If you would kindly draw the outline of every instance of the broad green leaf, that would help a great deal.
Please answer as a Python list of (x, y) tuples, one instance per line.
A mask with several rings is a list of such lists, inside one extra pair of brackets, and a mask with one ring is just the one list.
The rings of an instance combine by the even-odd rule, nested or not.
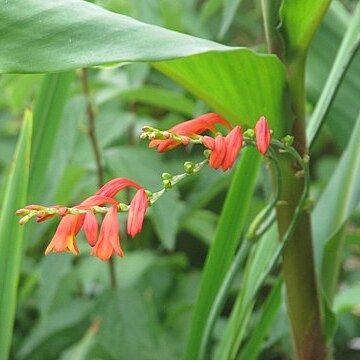
[(309, 140), (309, 143), (312, 143), (318, 132), (338, 88), (345, 73), (360, 44), (360, 5), (358, 4), (357, 9), (354, 14), (348, 27), (341, 44), (324, 88), (318, 101), (315, 109), (312, 115), (311, 120), (307, 129), (307, 136)]
[(125, 100), (137, 101), (145, 103), (165, 109), (178, 112), (190, 117), (193, 115), (195, 107), (195, 103), (189, 99), (182, 95), (176, 92), (161, 88), (153, 86), (144, 86), (137, 89), (126, 90), (120, 93), (120, 97)]
[(260, 116), (264, 115), (268, 120), (271, 127), (277, 135), (282, 133), (284, 126), (282, 122), (282, 95), (284, 87), (284, 70), (279, 60), (274, 56), (258, 55), (250, 50), (244, 49), (225, 52), (217, 52), (202, 54), (181, 59), (154, 64), (155, 67), (180, 84), (208, 104), (216, 111), (235, 124), (240, 124), (246, 128), (253, 127)]
[(7, 359), (9, 352), (11, 343), (17, 298), (17, 290), (19, 278), (22, 252), (23, 228), (18, 224), (18, 220), (15, 215), (16, 210), (23, 207), (26, 202), (28, 185), (29, 173), (30, 155), (33, 120), (31, 111), (26, 111), (25, 116), (10, 172), (7, 181), (4, 198), (1, 206), (0, 227), (0, 335), (0, 359)]
[[(26, 8), (18, 2), (7, 2), (0, 16), (0, 24), (6, 28), (5, 36), (1, 37), (0, 72), (45, 72), (127, 61), (160, 61), (197, 54), (201, 55), (175, 61), (158, 64), (158, 68), (179, 82), (189, 90), (210, 104), (212, 108), (236, 123), (240, 123), (245, 126), (252, 126), (261, 115), (265, 115), (276, 132), (281, 132), (282, 95), (285, 75), (283, 67), (275, 56), (267, 55), (258, 55), (247, 49), (225, 47), (216, 43), (174, 32), (142, 23), (127, 17), (109, 12), (90, 3), (71, 0), (54, 0), (50, 2), (32, 0)], [(52, 42), (46, 41), (51, 36)], [(16, 50), (12, 45), (17, 44)]]
[(61, 122), (70, 86), (74, 76), (74, 72), (67, 72), (67, 73), (47, 75), (43, 80), (40, 91), (36, 103), (34, 113), (34, 124), (33, 147), (31, 159), (31, 177), (29, 185), (29, 202), (34, 203), (42, 202), (44, 190), (44, 185), (46, 181), (46, 175), (48, 175), (48, 167), (54, 159), (52, 157), (59, 129), (61, 129)]
[(308, 0), (293, 0), (291, 1), (284, 1), (280, 11), (281, 21), (280, 31), (282, 34), (286, 44), (286, 53), (288, 59), (292, 59), (297, 53), (305, 54), (318, 27), (327, 9), (330, 4), (331, 0), (320, 0), (316, 1)]
[(146, 24), (126, 16), (110, 12), (89, 2), (72, 0), (54, 0), (45, 2), (41, 0), (29, 0), (26, 7), (19, 1), (11, 1), (1, 0), (0, 31), (3, 35), (0, 40), (0, 46), (2, 50), (0, 56), (0, 72), (27, 73), (60, 71), (103, 64), (112, 64), (129, 61), (156, 61), (181, 57), (212, 50), (225, 50), (230, 48), (213, 42), (178, 33), (155, 26)]
[[(342, 248), (340, 238), (335, 236), (347, 221), (359, 203), (360, 199), (360, 148), (358, 142), (360, 135), (360, 113), (347, 148), (340, 160), (338, 165), (321, 197), (318, 202), (312, 215), (315, 251), (315, 257), (317, 269), (321, 274), (322, 279), (326, 282), (326, 277), (333, 278), (338, 271), (339, 263), (339, 258), (333, 254), (340, 252)], [(331, 289), (325, 289), (327, 297), (332, 298)], [(332, 239), (337, 239), (336, 244), (332, 244)]]
[(214, 239), (210, 248), (206, 261), (203, 273), (197, 301), (192, 320), (185, 357), (187, 359), (198, 359), (202, 336), (206, 323), (207, 317), (218, 290), (229, 268), (239, 241), (247, 215), (255, 185), (255, 181), (261, 158), (254, 149), (246, 149), (242, 155), (228, 193), (225, 202)]
[(157, 334), (155, 330), (159, 325), (151, 312), (151, 297), (129, 288), (125, 291), (119, 290), (106, 292), (103, 297), (99, 302), (96, 311), (102, 319), (101, 327), (98, 334), (100, 343), (109, 351), (114, 358), (135, 359), (143, 359), (149, 357), (145, 355), (150, 351), (150, 355), (155, 350)]

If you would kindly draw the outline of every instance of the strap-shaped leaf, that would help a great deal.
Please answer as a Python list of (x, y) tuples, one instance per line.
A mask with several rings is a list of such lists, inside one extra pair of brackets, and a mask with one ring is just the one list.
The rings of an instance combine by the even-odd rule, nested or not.
[(32, 112), (26, 111), (25, 117), (21, 133), (18, 142), (14, 158), (6, 186), (4, 199), (2, 205), (0, 220), (0, 327), (0, 359), (7, 359), (9, 352), (11, 343), (16, 305), (17, 291), (19, 277), (21, 264), (22, 250), (23, 228), (18, 224), (18, 220), (15, 215), (15, 211), (26, 203), (29, 173), (29, 169), (32, 127)]

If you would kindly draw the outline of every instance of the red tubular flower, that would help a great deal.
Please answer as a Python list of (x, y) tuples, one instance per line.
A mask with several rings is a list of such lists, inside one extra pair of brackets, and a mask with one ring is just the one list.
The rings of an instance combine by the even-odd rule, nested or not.
[(130, 206), (127, 223), (127, 233), (133, 237), (141, 231), (146, 211), (149, 204), (148, 198), (144, 190), (145, 189), (139, 189), (132, 200)]
[(215, 138), (214, 147), (211, 153), (209, 161), (209, 165), (215, 169), (218, 169), (222, 164), (226, 155), (227, 150), (225, 141), (224, 136), (220, 135)]
[(238, 125), (225, 137), (225, 140), (226, 154), (222, 163), (222, 168), (224, 172), (228, 170), (230, 168), (232, 168), (237, 156), (241, 149), (243, 141), (243, 137), (241, 129)]
[(95, 215), (93, 211), (92, 210), (88, 210), (85, 216), (84, 224), (83, 227), (85, 235), (90, 246), (92, 246), (92, 247), (96, 244), (98, 231), (98, 223)]
[[(119, 256), (124, 256), (120, 246), (119, 231), (119, 226), (117, 216), (117, 210), (118, 202), (113, 198), (118, 192), (127, 187), (134, 187), (139, 190), (131, 203), (130, 208), (128, 226), (128, 231), (131, 236), (135, 236), (141, 229), (143, 221), (148, 204), (148, 200), (145, 191), (141, 186), (130, 180), (123, 178), (117, 178), (110, 181), (98, 190), (96, 194), (86, 199), (73, 209), (88, 210), (86, 214), (75, 215), (71, 214), (66, 215), (67, 208), (55, 206), (64, 215), (53, 238), (45, 251), (46, 256), (51, 251), (60, 252), (66, 250), (78, 255), (78, 249), (75, 238), (83, 225), (84, 231), (88, 242), (93, 248), (91, 253), (97, 256), (104, 261), (109, 259), (115, 251)], [(110, 203), (112, 206), (105, 216), (100, 229), (99, 239), (97, 241), (98, 225), (92, 206), (98, 206)], [(53, 215), (44, 215), (44, 217), (49, 216)]]
[[(209, 130), (215, 133), (216, 131), (215, 124), (222, 124), (230, 130), (232, 127), (224, 118), (217, 114), (213, 113), (209, 113), (201, 116), (197, 118), (187, 121), (181, 123), (175, 126), (168, 130), (168, 132), (189, 137), (193, 137), (202, 133)], [(150, 142), (149, 147), (158, 147), (158, 152), (164, 152), (172, 149), (181, 144), (181, 141), (178, 141), (170, 139), (161, 140), (157, 139)]]
[(100, 230), (99, 238), (92, 250), (90, 254), (96, 256), (104, 261), (108, 260), (113, 254), (115, 252), (121, 257), (123, 257), (123, 253), (120, 246), (119, 229), (117, 210), (117, 206), (112, 206), (109, 210), (105, 216), (102, 224)]
[(114, 197), (118, 192), (127, 187), (134, 187), (140, 190), (141, 186), (130, 180), (125, 178), (115, 178), (104, 185), (95, 193), (99, 195), (107, 197)]
[(256, 141), (257, 147), (260, 153), (265, 154), (270, 144), (271, 138), (270, 130), (268, 124), (267, 120), (263, 115), (258, 121), (255, 127)]
[[(60, 252), (64, 251), (69, 251), (74, 254), (78, 254), (78, 248), (76, 244), (75, 238), (81, 228), (83, 224), (85, 219), (85, 214), (79, 215), (65, 215), (60, 222), (57, 229), (55, 234), (45, 251), (45, 255), (48, 255), (51, 251)], [(102, 205), (107, 203), (116, 204), (118, 203), (113, 199), (108, 197), (98, 195), (94, 195), (86, 199), (79, 205), (74, 208), (81, 209), (88, 209), (94, 206)], [(89, 244), (93, 241), (93, 237), (90, 237), (90, 241), (88, 237)]]
[(67, 215), (63, 217), (63, 218), (59, 224), (55, 234), (45, 251), (45, 255), (48, 255), (51, 251), (60, 252), (65, 250), (71, 252), (76, 255), (78, 252), (78, 248), (75, 241), (75, 237), (79, 230), (81, 226), (79, 216)]

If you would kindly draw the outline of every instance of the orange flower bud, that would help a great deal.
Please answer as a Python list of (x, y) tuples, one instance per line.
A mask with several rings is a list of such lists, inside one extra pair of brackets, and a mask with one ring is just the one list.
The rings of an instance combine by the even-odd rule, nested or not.
[(256, 141), (257, 147), (260, 153), (265, 154), (270, 144), (271, 138), (270, 130), (268, 124), (267, 120), (263, 115), (258, 121), (255, 127)]

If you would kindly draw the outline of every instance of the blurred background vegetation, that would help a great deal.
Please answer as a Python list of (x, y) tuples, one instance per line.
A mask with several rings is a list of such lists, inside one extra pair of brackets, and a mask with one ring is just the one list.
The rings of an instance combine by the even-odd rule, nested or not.
[[(125, 259), (114, 258), (117, 287), (111, 287), (108, 264), (89, 256), (83, 233), (79, 234), (80, 255), (54, 254), (44, 257), (44, 249), (54, 233), (58, 220), (26, 225), (21, 278), (11, 359), (179, 359), (183, 354), (204, 260), (216, 229), (217, 221), (232, 175), (231, 171), (224, 174), (205, 167), (196, 177), (189, 178), (163, 197), (148, 213), (143, 230), (135, 239), (127, 239), (125, 232), (125, 218), (121, 218), (121, 236)], [(94, 68), (86, 71), (89, 93), (84, 88), (84, 71), (71, 71), (64, 75), (1, 75), (0, 80), (0, 200), (3, 195), (4, 186), (25, 107), (42, 109), (41, 116), (50, 120), (44, 130), (42, 144), (33, 144), (34, 153), (38, 154), (30, 173), (30, 203), (74, 205), (98, 189), (97, 169), (89, 134), (89, 103), (95, 115), (95, 127), (102, 160), (104, 179), (127, 177), (154, 191), (161, 188), (161, 172), (180, 173), (184, 161), (201, 159), (198, 149), (183, 147), (162, 155), (146, 148), (148, 143), (139, 140), (140, 128), (145, 125), (166, 129), (177, 123), (210, 111), (206, 105), (147, 64), (136, 63), (114, 68)], [(183, 0), (100, 0), (94, 2), (112, 11), (131, 16), (142, 21), (230, 45), (264, 49), (264, 35), (259, 1)], [(313, 197), (317, 196), (324, 187), (350, 137), (355, 119), (354, 114), (359, 111), (360, 59), (358, 54), (352, 64), (330, 112), (312, 155)], [(359, 207), (347, 228), (346, 247), (340, 281), (340, 291), (335, 300), (335, 310), (340, 315), (335, 344), (335, 358), (340, 359), (358, 359), (360, 355), (360, 284), (360, 211)], [(308, 110), (312, 110), (320, 94), (346, 28), (349, 15), (357, 0), (333, 3), (311, 46), (307, 72)], [(285, 307), (281, 305), (262, 348), (261, 359), (287, 359), (291, 347)], [(267, 201), (270, 185), (265, 168), (259, 179), (249, 221)], [(214, 345), (221, 336), (241, 280), (239, 274), (220, 320), (216, 324)], [(271, 287), (264, 285), (256, 305), (263, 303)], [(127, 202), (132, 193), (128, 193), (123, 200)], [(56, 103), (48, 100), (55, 97)]]

